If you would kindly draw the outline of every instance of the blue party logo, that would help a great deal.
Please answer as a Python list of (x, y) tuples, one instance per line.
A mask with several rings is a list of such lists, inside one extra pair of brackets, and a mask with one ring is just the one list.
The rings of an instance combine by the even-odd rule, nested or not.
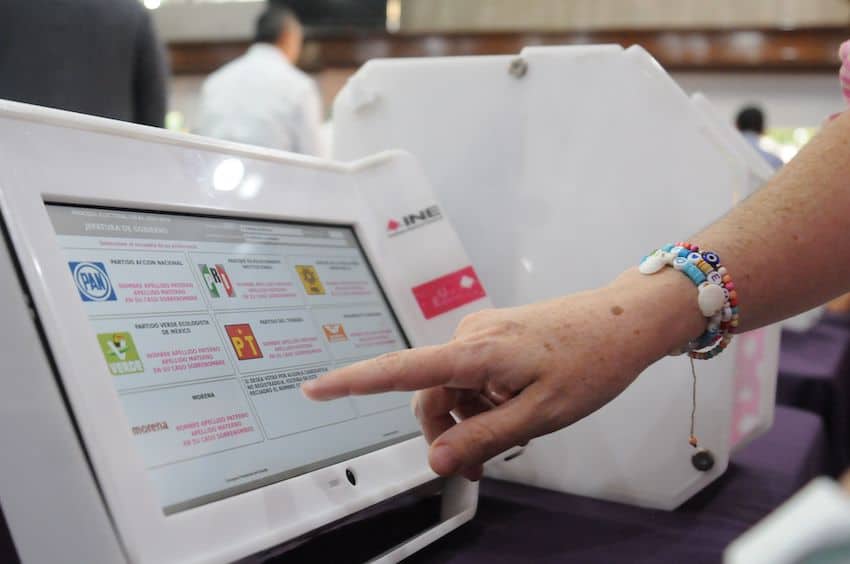
[(69, 262), (69, 266), (71, 270), (76, 286), (81, 297), (84, 302), (97, 302), (116, 301), (117, 298), (104, 264), (100, 262)]

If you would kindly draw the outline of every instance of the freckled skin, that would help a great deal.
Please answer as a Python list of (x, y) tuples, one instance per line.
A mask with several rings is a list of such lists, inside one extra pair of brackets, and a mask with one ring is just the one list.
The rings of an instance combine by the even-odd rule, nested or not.
[(616, 316), (621, 316), (624, 311), (624, 310), (621, 306), (617, 305), (616, 305), (611, 308), (611, 313)]

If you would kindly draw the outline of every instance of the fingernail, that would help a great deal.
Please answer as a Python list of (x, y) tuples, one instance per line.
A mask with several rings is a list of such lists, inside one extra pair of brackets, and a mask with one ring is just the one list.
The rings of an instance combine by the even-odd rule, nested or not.
[(480, 481), (483, 476), (483, 466), (479, 466), (481, 465), (475, 467), (466, 469), (463, 472), (463, 476), (468, 480), (472, 482), (476, 482)]
[(454, 474), (460, 466), (460, 464), (451, 447), (444, 445), (440, 445), (432, 449), (430, 456), (430, 463), (433, 470), (438, 474), (445, 476)]

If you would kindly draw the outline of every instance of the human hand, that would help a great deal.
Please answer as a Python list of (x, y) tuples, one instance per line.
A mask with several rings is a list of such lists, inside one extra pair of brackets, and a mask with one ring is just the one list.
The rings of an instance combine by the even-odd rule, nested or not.
[(447, 344), (391, 353), (329, 373), (301, 387), (309, 399), (329, 400), (345, 396), (405, 390), (418, 390), (412, 405), (430, 447), (429, 462), (435, 472), (444, 476), (460, 473), (472, 480), (480, 479), (485, 461), (510, 448), (569, 425), (594, 412), (624, 390), (648, 365), (704, 330), (704, 320), (697, 307), (692, 285), (683, 276), (672, 271), (647, 278), (631, 271), (603, 289), (516, 308), (483, 311), (466, 317), (458, 327), (453, 340)]

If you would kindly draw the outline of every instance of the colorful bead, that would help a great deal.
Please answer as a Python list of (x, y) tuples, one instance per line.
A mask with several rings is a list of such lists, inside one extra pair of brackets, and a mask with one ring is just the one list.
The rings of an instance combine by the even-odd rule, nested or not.
[(685, 275), (689, 277), (694, 284), (698, 286), (706, 281), (706, 276), (692, 263), (688, 262), (683, 266), (681, 270)]
[(738, 298), (736, 288), (726, 268), (721, 265), (720, 258), (716, 253), (710, 251), (700, 252), (699, 246), (686, 242), (664, 245), (642, 260), (638, 269), (645, 274), (654, 274), (669, 265), (685, 274), (698, 288), (698, 304), (702, 313), (707, 319), (706, 330), (700, 337), (688, 344), (686, 350), (677, 352), (687, 352), (693, 359), (710, 359), (720, 354), (729, 344), (740, 323), (738, 316)]
[(714, 253), (709, 251), (702, 253), (702, 258), (714, 268), (718, 267), (720, 263), (720, 258)]
[(696, 265), (702, 272), (708, 276), (709, 274), (714, 273), (714, 270), (711, 265), (706, 262), (702, 260), (700, 260)]

